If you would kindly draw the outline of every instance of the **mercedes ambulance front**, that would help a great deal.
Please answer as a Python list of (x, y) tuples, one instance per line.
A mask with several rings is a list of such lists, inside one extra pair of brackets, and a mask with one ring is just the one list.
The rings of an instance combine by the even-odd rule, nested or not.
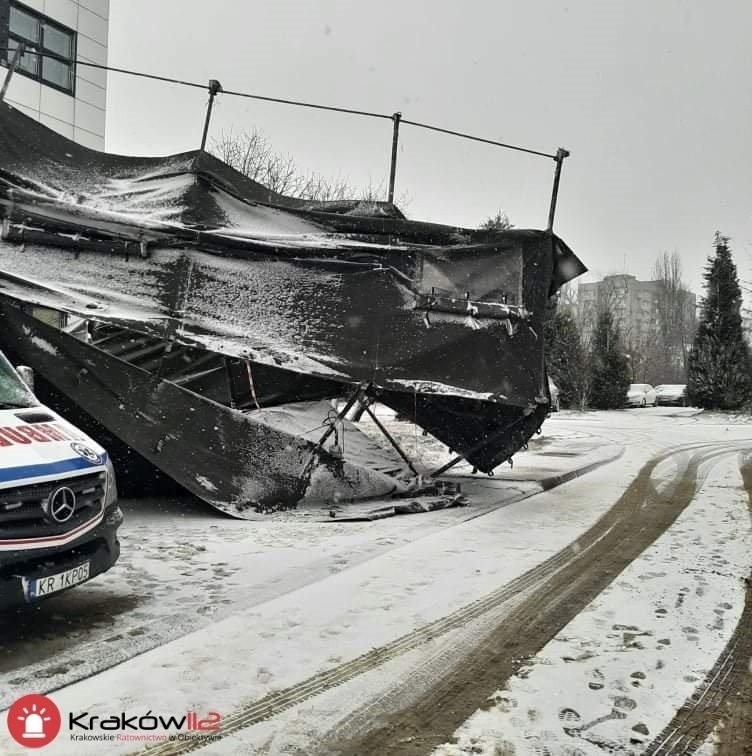
[(123, 520), (117, 501), (117, 490), (114, 469), (106, 451), (74, 426), (41, 404), (4, 355), (0, 351), (0, 609), (36, 602), (80, 584), (108, 570), (118, 559), (120, 547), (116, 532)]

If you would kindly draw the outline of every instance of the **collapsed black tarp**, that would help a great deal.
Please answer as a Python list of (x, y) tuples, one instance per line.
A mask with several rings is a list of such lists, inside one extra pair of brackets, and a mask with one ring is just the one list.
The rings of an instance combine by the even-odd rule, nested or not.
[[(161, 158), (124, 157), (96, 152), (71, 142), (6, 105), (0, 103), (0, 206), (4, 227), (0, 244), (0, 296), (12, 305), (0, 310), (8, 320), (19, 305), (38, 305), (137, 333), (166, 345), (178, 344), (223, 357), (226, 375), (218, 384), (216, 373), (179, 394), (184, 405), (206, 401), (200, 412), (225, 412), (218, 406), (265, 407), (352, 394), (356, 385), (416, 421), (481, 470), (490, 471), (523, 445), (545, 417), (548, 399), (543, 354), (543, 321), (547, 299), (559, 286), (586, 270), (569, 248), (551, 232), (534, 230), (483, 231), (410, 221), (389, 203), (315, 203), (278, 195), (203, 152), (192, 152)], [(0, 326), (0, 343), (39, 361), (39, 371), (77, 402), (75, 377), (82, 366), (116, 364), (97, 348), (79, 346), (73, 336), (34, 335), (26, 346), (20, 314), (13, 328)], [(138, 372), (141, 388), (116, 401), (101, 420), (116, 436), (122, 407), (137, 415), (169, 389), (157, 368), (153, 374)], [(296, 474), (281, 443), (277, 460), (270, 451), (264, 459), (272, 477), (283, 468), (286, 486), (265, 486), (263, 499), (291, 498)], [(220, 499), (245, 507), (247, 461), (237, 458), (215, 484), (229, 486)], [(181, 464), (165, 464), (146, 441), (140, 452), (190, 488)], [(120, 397), (117, 376), (97, 372), (102, 396)], [(178, 426), (183, 419), (176, 406), (164, 407), (159, 423)], [(205, 460), (203, 478), (214, 474), (216, 465)], [(127, 442), (140, 447), (135, 427)], [(204, 447), (194, 449), (195, 459), (203, 459)]]
[[(547, 297), (557, 286), (585, 269), (558, 237), (544, 231), (477, 231), (402, 220), (389, 206), (373, 209), (367, 218), (360, 215), (309, 209), (311, 204), (277, 195), (206, 154), (194, 152), (163, 158), (135, 158), (102, 154), (74, 144), (4, 104), (0, 108), (0, 198), (7, 218), (31, 235), (38, 228), (46, 245), (4, 246), (0, 260), (1, 270), (54, 289), (54, 298), (66, 297), (68, 309), (142, 322), (146, 328), (201, 340), (257, 360), (349, 381), (371, 381), (386, 388), (475, 396), (524, 407), (542, 394), (542, 319)], [(77, 257), (54, 240), (60, 232), (102, 242), (101, 252), (86, 252)], [(149, 242), (148, 258), (108, 253), (107, 238)]]

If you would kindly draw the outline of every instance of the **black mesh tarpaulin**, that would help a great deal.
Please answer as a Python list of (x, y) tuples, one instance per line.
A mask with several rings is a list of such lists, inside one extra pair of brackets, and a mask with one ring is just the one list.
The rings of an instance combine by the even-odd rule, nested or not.
[[(316, 203), (278, 195), (203, 152), (189, 152), (158, 159), (101, 154), (71, 142), (4, 104), (0, 104), (0, 206), (4, 219), (0, 258), (0, 295), (131, 328), (301, 376), (321, 378), (325, 387), (361, 385), (402, 411), (412, 406), (416, 419), (461, 452), (489, 440), (488, 448), (473, 452), (480, 467), (490, 469), (502, 459), (496, 430), (547, 402), (543, 346), (543, 321), (547, 299), (560, 286), (586, 269), (563, 241), (547, 230), (482, 231), (407, 220), (393, 204), (360, 202)], [(266, 387), (277, 404), (298, 399), (293, 379), (281, 391)]]

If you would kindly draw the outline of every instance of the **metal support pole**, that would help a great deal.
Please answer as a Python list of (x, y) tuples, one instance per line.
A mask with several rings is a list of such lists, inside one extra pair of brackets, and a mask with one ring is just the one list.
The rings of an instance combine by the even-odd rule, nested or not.
[(431, 473), (429, 477), (434, 478), (439, 477), (457, 464), (465, 460), (465, 454), (460, 454), (455, 457), (449, 462), (440, 468)]
[(382, 433), (390, 443), (414, 475), (418, 476), (419, 474), (410, 460), (397, 442), (379, 420), (376, 415), (367, 404), (364, 409)]
[(360, 384), (352, 394), (340, 412), (339, 412), (335, 421), (330, 423), (328, 428), (321, 437), (309, 457), (299, 477), (299, 481), (309, 481), (311, 475), (317, 452), (322, 448), (324, 444), (336, 428), (336, 422), (342, 421), (353, 405), (366, 395), (370, 389), (372, 384), (368, 383), (367, 385)]
[(207, 139), (214, 99), (217, 94), (223, 91), (222, 87), (219, 81), (213, 79), (209, 81), (209, 99), (206, 114), (200, 150), (204, 152)]
[(400, 112), (395, 112), (392, 117), (393, 123), (393, 134), (390, 169), (388, 200), (392, 204), (394, 200), (394, 192), (396, 172), (397, 154), (399, 134), (399, 128), (402, 115)]
[(4, 100), (7, 90), (13, 75), (15, 72), (25, 51), (25, 43), (21, 42), (16, 49), (13, 57), (9, 65), (9, 68), (2, 87), (0, 90), (0, 103)]
[[(350, 397), (342, 409), (337, 416), (336, 421), (342, 421), (346, 416), (348, 412), (361, 397), (364, 396), (371, 386), (370, 382), (367, 386), (360, 385)], [(328, 428), (317, 443), (317, 448), (321, 448), (329, 437), (335, 430), (335, 424), (331, 422)]]
[(551, 201), (549, 213), (547, 230), (552, 231), (557, 201), (560, 178), (564, 159), (570, 155), (569, 151), (563, 148), (558, 148), (555, 159), (556, 164), (554, 178)]

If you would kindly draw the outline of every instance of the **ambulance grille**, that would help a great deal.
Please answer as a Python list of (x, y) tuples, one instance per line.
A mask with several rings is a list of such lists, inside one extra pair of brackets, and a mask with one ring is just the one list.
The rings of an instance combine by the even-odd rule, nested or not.
[[(106, 474), (103, 472), (37, 484), (26, 485), (0, 490), (0, 541), (62, 535), (84, 524), (99, 514), (103, 509), (106, 485)], [(58, 523), (45, 511), (51, 495), (58, 489), (63, 486), (73, 490), (76, 499), (75, 510), (70, 519), (63, 523)]]

